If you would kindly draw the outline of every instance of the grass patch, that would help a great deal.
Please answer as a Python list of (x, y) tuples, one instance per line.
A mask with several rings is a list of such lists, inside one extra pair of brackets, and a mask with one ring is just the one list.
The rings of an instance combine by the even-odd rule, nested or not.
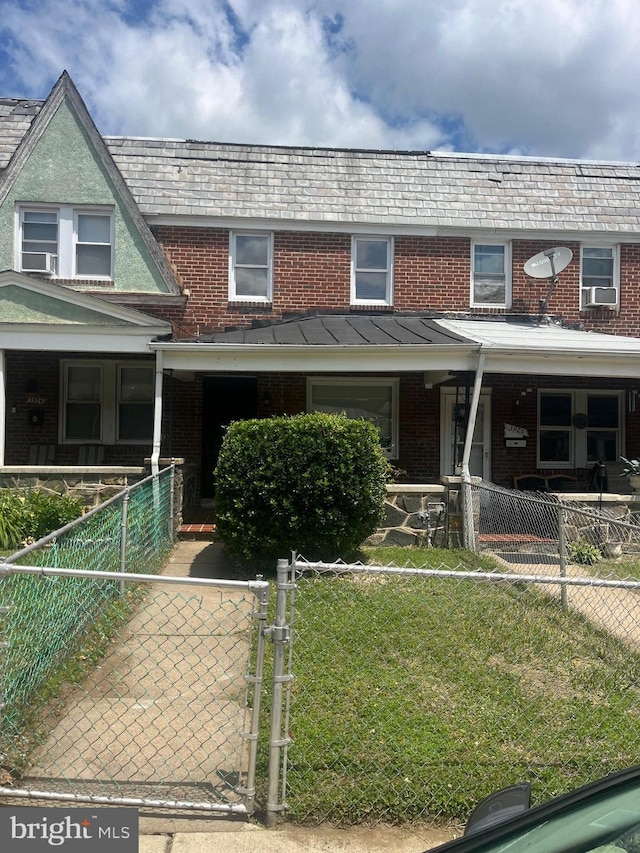
[[(292, 693), (287, 802), (291, 819), (300, 822), (330, 821), (338, 825), (384, 821), (398, 824), (426, 819), (463, 820), (482, 796), (505, 785), (525, 780), (532, 781), (534, 801), (541, 801), (612, 770), (637, 762), (640, 715), (640, 656), (545, 595), (522, 584), (480, 583), (462, 579), (425, 579), (409, 576), (372, 578), (334, 575), (302, 578), (297, 586), (293, 649), (295, 678)], [(370, 563), (418, 566), (428, 556), (430, 567), (491, 568), (492, 560), (461, 552), (430, 552), (401, 548), (373, 548), (365, 552)]]

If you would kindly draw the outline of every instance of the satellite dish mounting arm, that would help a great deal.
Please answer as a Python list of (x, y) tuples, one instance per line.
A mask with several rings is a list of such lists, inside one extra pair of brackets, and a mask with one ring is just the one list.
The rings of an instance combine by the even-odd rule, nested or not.
[(545, 314), (550, 300), (558, 281), (558, 276), (555, 269), (554, 262), (554, 258), (557, 250), (553, 248), (544, 252), (544, 254), (549, 260), (551, 268), (550, 287), (544, 300), (541, 300), (540, 313)]

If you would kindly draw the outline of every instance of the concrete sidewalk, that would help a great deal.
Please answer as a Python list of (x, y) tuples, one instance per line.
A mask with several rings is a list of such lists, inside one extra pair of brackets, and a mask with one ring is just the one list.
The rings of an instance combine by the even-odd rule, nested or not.
[(454, 832), (436, 828), (418, 828), (407, 830), (386, 827), (338, 829), (330, 827), (301, 827), (286, 825), (270, 830), (249, 822), (217, 821), (194, 821), (192, 826), (180, 826), (182, 821), (159, 821), (155, 827), (151, 824), (157, 819), (141, 817), (140, 822), (141, 831), (139, 853), (383, 853), (421, 853), (454, 837)]

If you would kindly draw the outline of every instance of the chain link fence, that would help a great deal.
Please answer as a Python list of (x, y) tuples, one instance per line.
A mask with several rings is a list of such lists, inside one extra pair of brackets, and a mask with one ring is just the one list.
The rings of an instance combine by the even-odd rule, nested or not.
[(156, 577), (173, 545), (173, 469), (167, 469), (118, 495), (66, 527), (0, 562), (0, 795), (189, 808), (242, 813), (253, 810), (259, 694), (264, 643), (255, 626), (266, 618), (268, 583)]
[[(291, 671), (293, 675), (283, 726), (285, 738), (282, 793), (292, 819), (305, 822), (329, 821), (336, 824), (464, 821), (480, 797), (513, 782), (531, 781), (536, 803), (617, 769), (638, 763), (640, 756), (640, 627), (619, 625), (629, 603), (640, 593), (640, 582), (549, 575), (543, 565), (519, 574), (478, 559), (478, 570), (428, 569), (312, 564), (298, 558), (293, 565)], [(589, 591), (590, 612), (564, 605), (560, 591), (568, 588), (570, 600), (582, 588)]]
[(597, 495), (589, 502), (563, 494), (536, 493), (505, 489), (486, 482), (479, 482), (471, 485), (473, 524), (476, 550), (489, 550), (509, 562), (521, 565), (530, 562), (534, 564), (546, 563), (550, 565), (575, 566), (596, 572), (601, 576), (640, 577), (640, 502), (636, 504), (633, 496)]
[[(2, 606), (5, 617), (4, 636), (3, 700), (5, 707), (5, 717), (20, 713), (30, 706), (33, 695), (61, 660), (73, 654), (89, 629), (103, 614), (108, 603), (120, 597), (124, 590), (122, 583), (103, 579), (87, 583), (85, 579), (69, 579), (63, 584), (53, 580), (47, 583), (27, 574), (10, 574), (9, 567), (34, 565), (53, 568), (79, 568), (93, 571), (155, 573), (173, 546), (173, 468), (167, 468), (156, 477), (150, 477), (131, 487), (60, 530), (0, 561)], [(12, 608), (11, 620), (7, 618), (7, 608)]]

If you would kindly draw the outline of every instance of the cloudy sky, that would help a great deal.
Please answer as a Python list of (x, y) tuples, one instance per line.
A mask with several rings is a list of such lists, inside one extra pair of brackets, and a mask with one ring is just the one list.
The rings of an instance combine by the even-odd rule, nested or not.
[(102, 133), (340, 147), (436, 149), (632, 161), (640, 159), (640, 0), (0, 0), (0, 97), (45, 97), (63, 69), (68, 69)]

